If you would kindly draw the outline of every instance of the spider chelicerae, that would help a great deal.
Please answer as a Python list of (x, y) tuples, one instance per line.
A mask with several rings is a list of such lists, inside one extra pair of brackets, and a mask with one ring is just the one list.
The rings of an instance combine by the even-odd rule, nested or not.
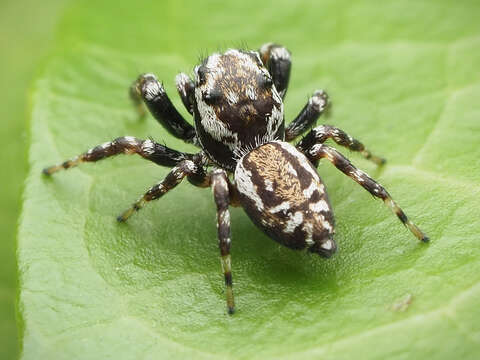
[(195, 67), (193, 80), (185, 73), (177, 74), (176, 85), (183, 104), (194, 119), (195, 126), (190, 125), (174, 107), (161, 84), (153, 74), (141, 74), (130, 88), (130, 95), (140, 114), (144, 115), (143, 102), (157, 121), (172, 135), (201, 148), (196, 154), (182, 152), (169, 148), (150, 139), (145, 140), (127, 136), (99, 145), (74, 158), (43, 170), (44, 174), (50, 175), (62, 169), (68, 169), (84, 162), (93, 162), (118, 154), (137, 154), (159, 165), (173, 168), (163, 180), (152, 187), (127, 210), (117, 217), (122, 223), (147, 203), (161, 197), (180, 183), (185, 177), (195, 186), (212, 188), (217, 210), (217, 225), (221, 262), (225, 279), (227, 308), (229, 313), (234, 313), (230, 249), (231, 244), (229, 206), (242, 206), (252, 221), (274, 240), (292, 249), (304, 249), (328, 258), (336, 251), (334, 217), (325, 187), (316, 170), (319, 160), (325, 158), (374, 196), (381, 199), (419, 240), (427, 242), (428, 238), (405, 214), (381, 185), (351, 164), (349, 160), (332, 147), (324, 144), (327, 139), (356, 152), (380, 166), (386, 161), (374, 155), (360, 142), (336, 127), (326, 125), (316, 126), (294, 145), (288, 144), (313, 126), (328, 106), (328, 95), (322, 90), (315, 91), (297, 117), (285, 127), (283, 101), (288, 87), (291, 65), (291, 54), (285, 47), (268, 42), (257, 51), (250, 51), (231, 49), (223, 53), (213, 53)]

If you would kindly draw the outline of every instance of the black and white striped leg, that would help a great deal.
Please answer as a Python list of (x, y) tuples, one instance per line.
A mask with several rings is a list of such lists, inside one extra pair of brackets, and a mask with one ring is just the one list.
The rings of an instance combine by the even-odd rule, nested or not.
[(285, 140), (290, 141), (294, 139), (301, 134), (306, 130), (315, 124), (318, 119), (324, 112), (328, 105), (328, 96), (326, 92), (322, 90), (316, 90), (310, 98), (307, 103), (298, 115), (288, 126), (285, 130)]
[(196, 133), (194, 127), (188, 123), (176, 109), (167, 95), (163, 86), (153, 74), (141, 74), (130, 88), (130, 93), (134, 103), (138, 103), (139, 99), (142, 99), (156, 120), (172, 135), (189, 143), (193, 143)]
[(212, 172), (211, 183), (212, 188), (217, 209), (217, 228), (221, 258), (221, 262), (225, 280), (227, 309), (229, 314), (234, 314), (234, 300), (232, 284), (231, 259), (230, 252), (231, 239), (230, 228), (230, 216), (228, 208), (230, 200), (228, 178), (226, 172), (220, 169), (217, 169)]
[(158, 199), (178, 185), (186, 176), (207, 177), (207, 176), (203, 168), (191, 160), (183, 160), (175, 166), (163, 180), (149, 189), (146, 193), (129, 208), (116, 218), (120, 222), (124, 222), (135, 212), (144, 207), (147, 202)]
[(266, 67), (271, 75), (276, 89), (282, 98), (283, 99), (286, 94), (289, 82), (291, 66), (291, 54), (286, 48), (280, 45), (272, 43), (263, 44), (259, 50), (260, 57), (263, 63)]
[(190, 114), (193, 115), (193, 110), (194, 96), (195, 86), (193, 81), (187, 74), (183, 73), (179, 73), (176, 77), (175, 81), (177, 90), (185, 107)]
[(378, 165), (383, 165), (386, 161), (385, 159), (374, 155), (359, 141), (338, 128), (328, 125), (321, 125), (311, 130), (296, 146), (301, 152), (306, 152), (315, 144), (323, 144), (327, 139), (331, 138), (338, 144), (347, 148), (352, 151), (360, 152), (363, 157), (370, 160)]
[(327, 158), (334, 166), (359, 184), (375, 197), (382, 199), (385, 203), (408, 229), (412, 232), (415, 237), (424, 242), (428, 242), (429, 238), (412, 222), (395, 202), (387, 191), (377, 182), (368, 176), (368, 175), (351, 164), (349, 160), (333, 148), (326, 145), (316, 144), (311, 147), (307, 153), (308, 157), (312, 160), (317, 160), (323, 158)]
[(77, 166), (81, 163), (86, 162), (94, 162), (119, 154), (137, 154), (159, 165), (171, 167), (184, 160), (193, 158), (194, 155), (177, 151), (157, 143), (150, 139), (144, 140), (129, 136), (120, 137), (112, 141), (99, 145), (76, 157), (63, 162), (63, 163), (45, 168), (42, 172), (46, 175), (50, 175), (62, 169), (68, 169)]

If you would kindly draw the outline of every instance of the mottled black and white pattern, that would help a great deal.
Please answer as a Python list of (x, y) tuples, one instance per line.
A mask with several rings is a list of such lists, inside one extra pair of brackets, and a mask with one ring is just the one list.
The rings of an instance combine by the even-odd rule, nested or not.
[(335, 241), (335, 221), (325, 186), (315, 168), (321, 159), (328, 159), (333, 165), (387, 205), (407, 228), (419, 239), (426, 242), (429, 238), (406, 216), (383, 186), (355, 167), (339, 152), (324, 143), (330, 138), (337, 144), (359, 153), (380, 166), (386, 161), (372, 154), (362, 143), (338, 128), (327, 125), (316, 126), (294, 146), (289, 143), (314, 126), (329, 104), (327, 93), (323, 90), (316, 90), (294, 120), (285, 126), (283, 103), (289, 83), (291, 67), (291, 53), (283, 46), (268, 42), (257, 51), (230, 49), (223, 53), (213, 53), (194, 68), (194, 80), (184, 73), (178, 74), (175, 80), (177, 90), (184, 106), (193, 117), (194, 126), (185, 120), (168, 97), (161, 82), (151, 73), (141, 74), (130, 87), (129, 94), (140, 116), (145, 116), (145, 105), (155, 119), (173, 136), (201, 148), (197, 154), (191, 154), (171, 149), (150, 139), (145, 140), (127, 136), (99, 145), (74, 158), (44, 169), (44, 175), (51, 175), (60, 170), (69, 169), (85, 162), (94, 162), (119, 154), (136, 154), (159, 165), (172, 168), (165, 178), (152, 187), (117, 218), (122, 223), (151, 201), (158, 199), (177, 186), (185, 178), (196, 187), (211, 187), (217, 211), (217, 235), (225, 286), (227, 310), (230, 315), (235, 311), (232, 275), (230, 215), (229, 206), (242, 206), (252, 221), (272, 239), (289, 248), (308, 251), (327, 258), (333, 255), (337, 248)]
[(230, 171), (234, 171), (236, 163), (241, 156), (265, 142), (284, 138), (284, 120), (282, 100), (274, 86), (270, 75), (260, 59), (258, 53), (236, 50), (230, 50), (222, 54), (212, 54), (199, 66), (195, 68), (196, 81), (194, 115), (195, 123), (200, 144), (209, 157), (219, 166)]
[(334, 231), (334, 222), (333, 213), (323, 184), (315, 169), (305, 156), (293, 146), (285, 142), (278, 141), (265, 144), (253, 150), (247, 154), (238, 162), (235, 172), (235, 178), (242, 205), (252, 221), (273, 239), (286, 246), (295, 249), (307, 249), (329, 258), (337, 250), (333, 239)]

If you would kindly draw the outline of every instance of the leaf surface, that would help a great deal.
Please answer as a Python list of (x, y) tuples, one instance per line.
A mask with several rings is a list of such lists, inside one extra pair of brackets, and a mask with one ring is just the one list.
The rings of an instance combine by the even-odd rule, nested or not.
[[(480, 231), (480, 148), (478, 144), (480, 109), (480, 32), (475, 15), (480, 9), (477, 3), (387, 1), (383, 2), (311, 1), (231, 2), (186, 2), (130, 3), (80, 1), (70, 9), (59, 28), (58, 47), (35, 87), (30, 165), (20, 232), (19, 255), (24, 359), (51, 358), (141, 359), (158, 358), (367, 358), (374, 359), (477, 357), (480, 350), (480, 243), (477, 238)], [(182, 108), (172, 80), (177, 72), (192, 70), (200, 53), (209, 53), (220, 47), (236, 46), (244, 41), (253, 49), (270, 40), (287, 45), (293, 54), (292, 78), (285, 104), (287, 122), (293, 118), (316, 88), (327, 88), (334, 104), (330, 118), (320, 120), (344, 129), (390, 161), (381, 169), (340, 148), (357, 165), (383, 184), (411, 218), (431, 237), (430, 245), (420, 245), (381, 203), (325, 162), (318, 169), (327, 186), (336, 216), (339, 253), (327, 260), (282, 248), (257, 230), (241, 209), (232, 209), (232, 247), (234, 286), (238, 311), (233, 317), (226, 315), (223, 284), (216, 238), (214, 202), (210, 191), (191, 187), (186, 181), (162, 199), (151, 204), (122, 226), (114, 218), (151, 185), (162, 179), (168, 171), (136, 157), (121, 156), (60, 173), (49, 180), (39, 175), (42, 168), (80, 153), (93, 146), (122, 135), (149, 136), (174, 148), (193, 152), (194, 148), (171, 137), (151, 117), (139, 121), (126, 95), (129, 84), (140, 72), (156, 72), (178, 109)]]

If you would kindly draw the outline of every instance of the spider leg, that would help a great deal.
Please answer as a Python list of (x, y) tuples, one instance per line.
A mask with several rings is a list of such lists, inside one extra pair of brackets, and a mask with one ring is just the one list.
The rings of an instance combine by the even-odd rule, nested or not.
[[(153, 74), (141, 74), (130, 88), (130, 96), (132, 100), (137, 107), (141, 106), (142, 99), (156, 120), (172, 135), (189, 143), (194, 143), (196, 133), (194, 127), (188, 123), (176, 109), (167, 95), (163, 86)], [(140, 109), (140, 116), (144, 113), (143, 109)]]
[(153, 200), (159, 199), (161, 197), (178, 185), (185, 177), (193, 177), (191, 182), (201, 187), (205, 187), (209, 185), (209, 177), (205, 172), (201, 163), (195, 158), (191, 160), (188, 159), (181, 161), (174, 167), (171, 170), (163, 180), (152, 187), (128, 209), (116, 218), (120, 222), (124, 222), (135, 212), (141, 209), (147, 203)]
[(177, 90), (185, 107), (190, 114), (193, 115), (193, 111), (194, 95), (195, 85), (193, 81), (187, 74), (183, 73), (179, 73), (175, 79)]
[(415, 237), (424, 242), (428, 242), (429, 238), (409, 219), (403, 211), (396, 203), (385, 189), (385, 188), (362, 171), (358, 169), (350, 163), (351, 162), (335, 149), (326, 145), (319, 144), (315, 144), (305, 153), (310, 160), (316, 161), (322, 158), (326, 158), (338, 169), (358, 183), (372, 195), (383, 200), (384, 202), (407, 228), (412, 232)]
[(347, 148), (352, 151), (360, 152), (363, 157), (370, 160), (378, 165), (383, 165), (386, 161), (386, 160), (373, 154), (359, 141), (338, 128), (328, 125), (321, 125), (311, 130), (296, 146), (301, 151), (305, 153), (315, 144), (323, 144), (326, 140), (330, 138), (338, 144)]
[(225, 170), (217, 169), (212, 172), (211, 184), (217, 209), (217, 228), (221, 258), (221, 262), (224, 275), (226, 290), (226, 300), (229, 315), (234, 313), (234, 298), (232, 284), (231, 262), (230, 249), (231, 242), (230, 227), (230, 214), (228, 209), (230, 201), (229, 186), (229, 182)]
[(287, 91), (289, 81), (291, 66), (291, 54), (286, 48), (280, 45), (272, 43), (263, 44), (259, 50), (260, 57), (263, 63), (266, 67), (271, 75), (276, 89), (282, 98), (282, 100), (285, 96)]
[(119, 154), (137, 154), (159, 165), (166, 166), (173, 166), (182, 161), (193, 157), (194, 155), (177, 151), (157, 143), (150, 139), (144, 140), (129, 136), (116, 138), (115, 140), (99, 145), (76, 157), (65, 161), (63, 163), (45, 168), (42, 172), (46, 175), (50, 175), (62, 169), (68, 169), (77, 166), (81, 163), (86, 162), (94, 162)]
[(301, 134), (307, 129), (314, 125), (318, 119), (326, 109), (328, 104), (329, 100), (328, 96), (326, 92), (322, 90), (316, 90), (312, 96), (309, 99), (307, 103), (300, 112), (294, 120), (289, 124), (285, 130), (285, 141), (290, 141), (294, 139)]

